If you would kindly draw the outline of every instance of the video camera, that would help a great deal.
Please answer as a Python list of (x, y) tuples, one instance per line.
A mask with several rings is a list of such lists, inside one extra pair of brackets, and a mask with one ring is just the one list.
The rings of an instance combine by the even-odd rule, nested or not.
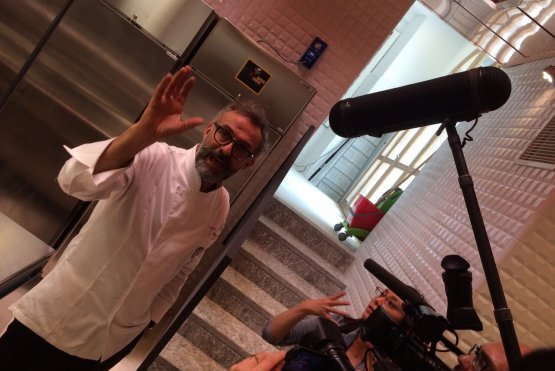
[[(484, 328), (473, 307), (470, 266), (463, 258), (457, 255), (449, 255), (444, 258), (441, 264), (445, 271), (442, 275), (448, 301), (447, 318), (438, 314), (426, 302), (417, 291), (403, 283), (371, 259), (366, 259), (364, 267), (403, 300), (403, 310), (406, 315), (406, 326), (402, 326), (393, 320), (382, 307), (377, 307), (366, 320), (359, 323), (361, 340), (370, 341), (381, 353), (387, 355), (401, 370), (420, 371), (437, 371), (450, 370), (452, 369), (436, 356), (438, 342), (442, 344), (445, 349), (459, 355), (463, 353), (456, 345), (444, 336), (444, 331), (449, 331), (456, 335), (455, 330), (468, 329), (480, 331)], [(300, 346), (288, 352), (283, 370), (287, 371), (308, 370), (328, 370), (349, 371), (353, 369), (346, 354), (346, 348), (340, 329), (335, 323), (324, 318), (318, 318), (318, 329), (304, 336)]]
[(305, 371), (309, 370), (344, 371), (354, 371), (354, 370), (346, 354), (346, 346), (340, 329), (334, 322), (326, 318), (318, 317), (313, 320), (317, 322), (316, 330), (308, 333), (301, 339), (300, 346), (294, 348), (287, 353), (282, 371)]

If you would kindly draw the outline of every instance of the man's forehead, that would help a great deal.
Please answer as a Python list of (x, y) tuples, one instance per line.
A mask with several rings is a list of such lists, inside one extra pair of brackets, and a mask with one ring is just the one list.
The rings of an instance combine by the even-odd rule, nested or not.
[(226, 122), (238, 125), (242, 124), (246, 124), (250, 125), (255, 126), (251, 119), (248, 116), (236, 111), (226, 111), (221, 115), (220, 120), (222, 121), (226, 121)]
[(255, 146), (261, 142), (262, 130), (259, 126), (255, 125), (251, 119), (247, 116), (235, 111), (228, 111), (221, 115), (219, 122), (223, 126), (224, 126), (230, 130), (234, 136), (240, 139), (251, 142)]

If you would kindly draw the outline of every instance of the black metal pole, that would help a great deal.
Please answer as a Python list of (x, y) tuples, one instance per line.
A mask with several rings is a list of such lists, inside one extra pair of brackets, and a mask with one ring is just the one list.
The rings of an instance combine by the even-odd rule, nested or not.
[(494, 307), (494, 315), (498, 325), (508, 363), (511, 370), (515, 369), (518, 362), (521, 358), (521, 354), (512, 320), (512, 316), (507, 304), (487, 233), (474, 189), (472, 178), (469, 174), (462, 149), (461, 142), (454, 123), (447, 123), (445, 126), (447, 131), (449, 144), (452, 151), (457, 170), (459, 177), (459, 183), (462, 191), (477, 245), (484, 272)]

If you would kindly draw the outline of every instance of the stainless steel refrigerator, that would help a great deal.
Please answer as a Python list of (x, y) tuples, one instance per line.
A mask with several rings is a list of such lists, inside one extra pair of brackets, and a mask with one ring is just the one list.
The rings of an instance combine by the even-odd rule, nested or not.
[[(232, 207), (245, 187), (268, 158), (315, 93), (315, 89), (200, 0), (170, 0), (159, 2), (143, 0), (69, 0), (0, 0), (0, 90), (0, 255), (0, 298), (38, 273), (51, 255), (59, 252), (84, 221), (93, 204), (84, 204), (62, 193), (54, 179), (68, 156), (62, 145), (70, 147), (120, 134), (139, 117), (157, 83), (164, 74), (186, 64), (193, 66), (198, 81), (187, 103), (184, 116), (203, 116), (208, 122), (225, 104), (242, 97), (253, 99), (265, 105), (272, 125), (268, 149), (257, 166), (225, 183), (231, 195)], [(171, 144), (189, 148), (200, 140), (203, 127), (168, 139)]]

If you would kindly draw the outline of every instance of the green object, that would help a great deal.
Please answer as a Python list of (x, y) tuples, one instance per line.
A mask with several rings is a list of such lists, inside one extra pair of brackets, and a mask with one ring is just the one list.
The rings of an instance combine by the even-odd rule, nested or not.
[(353, 236), (357, 238), (362, 241), (369, 235), (370, 231), (360, 228), (353, 228), (349, 227), (349, 224), (347, 220), (343, 220), (342, 222), (334, 226), (334, 230), (338, 231), (342, 229), (345, 231), (338, 234), (338, 239), (343, 242), (348, 236)]
[(381, 210), (385, 213), (389, 210), (401, 195), (404, 191), (398, 187), (395, 191), (386, 197), (377, 204), (376, 207)]

